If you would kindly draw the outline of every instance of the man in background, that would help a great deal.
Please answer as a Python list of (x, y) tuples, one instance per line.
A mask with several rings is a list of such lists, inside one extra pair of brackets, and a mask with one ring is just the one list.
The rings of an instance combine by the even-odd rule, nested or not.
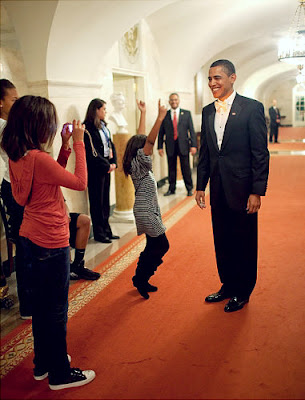
[(168, 164), (168, 169), (169, 189), (163, 196), (175, 195), (177, 174), (177, 157), (179, 156), (182, 174), (187, 192), (187, 196), (192, 196), (193, 192), (193, 185), (190, 166), (189, 153), (195, 155), (197, 151), (197, 142), (196, 135), (194, 131), (192, 119), (190, 111), (179, 108), (180, 100), (178, 93), (172, 93), (169, 97), (169, 103), (171, 107), (168, 111), (162, 123), (158, 137), (158, 149), (160, 157), (164, 155), (163, 144), (165, 142)]
[(273, 105), (269, 108), (270, 124), (269, 142), (272, 143), (274, 136), (274, 143), (279, 143), (278, 140), (278, 132), (280, 124), (281, 118), (279, 110), (277, 107), (277, 100), (273, 99)]

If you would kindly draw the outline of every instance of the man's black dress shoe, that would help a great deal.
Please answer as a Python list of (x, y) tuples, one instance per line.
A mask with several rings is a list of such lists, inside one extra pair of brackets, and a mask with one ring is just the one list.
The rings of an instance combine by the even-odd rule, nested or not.
[(227, 294), (223, 288), (223, 286), (218, 292), (211, 294), (205, 298), (205, 301), (208, 302), (212, 303), (213, 302), (218, 302), (222, 301), (231, 297), (229, 294)]
[(112, 241), (110, 239), (101, 237), (95, 237), (94, 240), (102, 243), (112, 243)]
[(225, 312), (233, 312), (242, 309), (246, 303), (247, 304), (249, 302), (249, 298), (232, 297), (226, 305), (224, 309)]
[(169, 190), (163, 195), (166, 196), (174, 195), (176, 193), (173, 191)]
[(120, 236), (114, 235), (112, 235), (107, 238), (109, 239), (111, 240), (112, 239), (120, 239)]
[(189, 197), (193, 195), (193, 191), (191, 190), (190, 189), (187, 193), (188, 198)]

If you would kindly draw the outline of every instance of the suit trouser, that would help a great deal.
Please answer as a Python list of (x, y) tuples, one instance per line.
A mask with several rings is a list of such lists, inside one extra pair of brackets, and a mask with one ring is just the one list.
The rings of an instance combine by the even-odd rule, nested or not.
[(88, 174), (88, 190), (90, 206), (90, 211), (93, 229), (94, 238), (103, 238), (110, 237), (112, 233), (108, 220), (110, 215), (110, 172), (103, 175), (98, 174), (93, 171), (89, 171), (92, 172)]
[(168, 160), (168, 166), (169, 188), (170, 191), (175, 192), (176, 187), (177, 171), (177, 157), (179, 156), (182, 174), (186, 188), (189, 191), (193, 189), (193, 185), (190, 166), (189, 158), (189, 154), (185, 155), (182, 155), (179, 149), (178, 140), (176, 140), (175, 143), (174, 154), (171, 156), (167, 156)]
[(216, 205), (212, 207), (212, 219), (215, 249), (216, 253), (217, 266), (220, 279), (224, 286), (226, 291), (232, 296), (249, 297), (255, 286), (257, 277), (257, 213), (249, 214), (245, 211), (236, 211), (229, 208), (225, 198), (223, 190), (221, 190)]
[(270, 125), (270, 130), (269, 141), (272, 142), (273, 138), (274, 135), (274, 141), (277, 142), (278, 140), (278, 129), (279, 129), (278, 125)]

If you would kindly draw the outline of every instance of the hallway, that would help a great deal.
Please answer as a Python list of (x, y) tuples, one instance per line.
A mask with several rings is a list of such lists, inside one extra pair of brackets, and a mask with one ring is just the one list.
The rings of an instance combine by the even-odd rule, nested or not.
[(214, 253), (209, 208), (203, 212), (195, 206), (194, 198), (186, 198), (184, 188), (169, 200), (161, 195), (167, 188), (160, 189), (160, 201), (171, 247), (163, 263), (151, 281), (160, 288), (148, 301), (143, 300), (132, 286), (130, 281), (139, 251), (143, 245), (143, 238), (135, 236), (134, 225), (113, 224), (114, 232), (121, 235), (120, 242), (110, 245), (97, 244), (91, 239), (86, 257), (86, 265), (104, 273), (97, 282), (76, 282), (71, 285), (68, 331), (68, 350), (72, 358), (72, 364), (94, 369), (98, 377), (90, 384), (82, 388), (53, 392), (48, 389), (47, 382), (34, 382), (32, 375), (31, 332), (30, 321), (23, 321), (3, 338), (1, 361), (2, 372), (1, 399), (207, 399), (305, 399), (304, 375), (305, 369), (304, 351), (305, 343), (304, 335), (305, 317), (304, 309), (305, 247), (305, 235), (304, 230), (305, 128), (281, 128), (279, 136), (280, 144), (270, 144), (271, 162), (267, 195), (262, 200), (262, 208), (259, 214), (259, 273), (258, 282), (250, 301), (244, 309), (232, 314), (224, 314), (223, 309), (224, 303), (204, 304), (204, 297), (219, 287)]

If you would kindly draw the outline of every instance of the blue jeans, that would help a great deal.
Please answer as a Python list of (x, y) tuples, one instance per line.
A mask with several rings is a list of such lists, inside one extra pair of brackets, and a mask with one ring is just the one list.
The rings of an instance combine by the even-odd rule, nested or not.
[(27, 246), (30, 251), (32, 258), (32, 296), (33, 302), (32, 327), (34, 339), (34, 351), (35, 355), (34, 360), (35, 368), (40, 371), (49, 372), (49, 378), (54, 379), (61, 379), (68, 375), (70, 370), (70, 365), (67, 356), (66, 332), (68, 305), (69, 274), (70, 272), (70, 258), (69, 247), (59, 248), (54, 249), (44, 248), (36, 245), (26, 238), (22, 238), (23, 242), (23, 246)]

